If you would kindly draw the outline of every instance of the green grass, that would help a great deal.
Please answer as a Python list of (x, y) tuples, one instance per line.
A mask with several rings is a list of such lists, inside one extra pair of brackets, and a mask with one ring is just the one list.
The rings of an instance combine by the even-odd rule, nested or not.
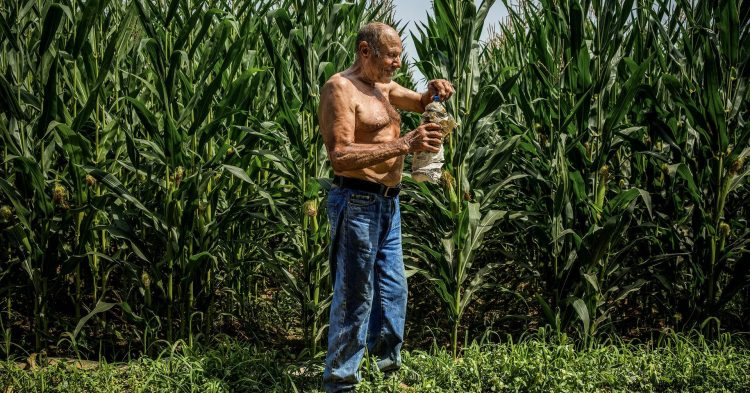
[[(589, 349), (579, 349), (564, 337), (552, 340), (539, 335), (517, 343), (510, 342), (469, 345), (461, 357), (454, 360), (451, 353), (441, 350), (404, 352), (404, 365), (396, 380), (386, 380), (366, 362), (363, 366), (364, 381), (357, 389), (361, 392), (556, 392), (630, 391), (647, 392), (737, 392), (750, 390), (750, 352), (745, 344), (728, 336), (709, 342), (700, 337), (664, 336), (655, 343), (641, 344), (626, 343), (596, 345)], [(321, 391), (322, 359), (295, 360), (284, 354), (246, 345), (235, 341), (223, 341), (211, 348), (190, 348), (177, 345), (156, 359), (143, 358), (124, 364), (103, 364), (94, 371), (79, 370), (69, 366), (57, 365), (39, 368), (31, 372), (20, 369), (15, 362), (0, 363), (0, 392), (34, 391), (39, 392), (266, 392)], [(396, 387), (402, 382), (412, 388), (406, 389)]]

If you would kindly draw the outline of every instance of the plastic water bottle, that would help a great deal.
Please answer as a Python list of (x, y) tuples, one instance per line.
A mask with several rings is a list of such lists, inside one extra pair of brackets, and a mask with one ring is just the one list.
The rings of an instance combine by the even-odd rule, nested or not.
[[(444, 160), (444, 150), (441, 144), (440, 149), (437, 153), (425, 152), (416, 152), (413, 158), (411, 176), (415, 181), (422, 182), (426, 181), (428, 182), (437, 183), (441, 177)], [(447, 136), (456, 126), (454, 119), (447, 112), (445, 108), (440, 102), (439, 96), (435, 95), (432, 102), (427, 105), (422, 115), (422, 119), (421, 124), (432, 123), (440, 124), (443, 137)]]

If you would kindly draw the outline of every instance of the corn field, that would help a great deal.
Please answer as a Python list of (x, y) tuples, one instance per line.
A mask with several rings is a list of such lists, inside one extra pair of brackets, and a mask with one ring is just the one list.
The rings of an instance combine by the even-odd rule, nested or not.
[[(263, 343), (270, 337), (297, 342), (309, 355), (322, 351), (331, 294), (325, 197), (333, 175), (318, 129), (319, 88), (332, 75), (353, 64), (356, 33), (367, 22), (379, 20), (404, 30), (389, 2), (288, 0), (221, 1), (207, 0), (59, 0), (4, 0), (0, 9), (0, 326), (2, 355), (43, 350), (121, 357), (123, 353), (151, 354), (166, 343), (205, 341), (216, 334), (230, 334)], [(460, 126), (446, 142), (446, 165), (440, 185), (414, 183), (406, 173), (402, 202), (405, 257), (411, 277), (409, 323), (412, 337), (430, 335), (456, 352), (465, 340), (491, 330), (514, 335), (545, 326), (579, 336), (585, 343), (607, 335), (637, 336), (661, 329), (700, 329), (710, 334), (750, 328), (750, 258), (749, 115), (750, 0), (547, 0), (503, 3), (510, 16), (502, 21), (485, 20), (494, 1), (435, 0), (413, 38), (420, 71), (429, 79), (446, 77), (457, 87), (455, 96), (445, 104)], [(406, 64), (395, 79), (405, 87), (415, 86)], [(489, 41), (479, 40), (484, 23), (499, 24)], [(403, 131), (416, 127), (418, 115), (403, 114)]]

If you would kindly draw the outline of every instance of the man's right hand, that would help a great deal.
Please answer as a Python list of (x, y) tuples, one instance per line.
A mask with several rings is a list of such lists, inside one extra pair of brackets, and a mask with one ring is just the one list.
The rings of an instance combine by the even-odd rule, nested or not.
[(406, 134), (403, 138), (409, 148), (409, 153), (424, 151), (424, 152), (437, 153), (442, 143), (442, 138), (441, 125), (434, 123), (428, 123), (421, 125), (412, 131)]

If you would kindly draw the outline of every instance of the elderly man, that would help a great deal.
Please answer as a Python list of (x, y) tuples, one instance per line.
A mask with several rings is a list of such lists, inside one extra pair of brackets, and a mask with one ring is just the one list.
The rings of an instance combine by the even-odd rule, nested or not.
[(361, 378), (358, 369), (367, 348), (369, 354), (378, 357), (378, 369), (387, 373), (397, 370), (401, 365), (400, 350), (403, 340), (407, 292), (402, 253), (399, 201), (398, 196), (405, 154), (419, 151), (438, 152), (442, 139), (439, 124), (425, 124), (400, 137), (400, 116), (394, 108), (422, 113), (435, 94), (445, 101), (453, 94), (452, 84), (445, 80), (429, 81), (427, 92), (421, 94), (403, 87), (391, 79), (401, 64), (402, 44), (398, 33), (390, 26), (380, 23), (369, 23), (361, 29), (356, 40), (356, 60), (351, 67), (332, 76), (322, 88), (319, 112), (320, 128), (335, 175), (332, 188), (328, 197), (328, 213), (331, 226), (331, 242), (330, 264), (334, 279), (334, 293), (331, 309), (324, 383), (328, 392), (351, 391)]

